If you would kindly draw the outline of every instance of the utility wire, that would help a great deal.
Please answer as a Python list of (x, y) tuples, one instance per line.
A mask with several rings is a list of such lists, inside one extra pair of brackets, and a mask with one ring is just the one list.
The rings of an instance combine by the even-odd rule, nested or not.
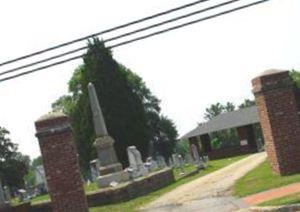
[(117, 30), (130, 26), (146, 21), (174, 12), (202, 3), (206, 2), (211, 0), (200, 0), (187, 4), (162, 12), (149, 16), (130, 22), (99, 32), (92, 34), (67, 42), (48, 48), (32, 53), (23, 56), (10, 60), (0, 63), (0, 66), (6, 65), (15, 62), (31, 57), (50, 51), (66, 46), (97, 36), (111, 32)]
[[(232, 1), (225, 2), (199, 10), (180, 16), (155, 24), (135, 30), (104, 40), (103, 42), (108, 42), (116, 40), (122, 38), (141, 32), (154, 28), (170, 23), (186, 18), (205, 12), (211, 10), (227, 5), (231, 4), (235, 2), (242, 1), (240, 0), (230, 0)], [(27, 64), (11, 69), (5, 71), (0, 73), (0, 76), (3, 75), (10, 73), (39, 64), (55, 59), (71, 54), (84, 50), (88, 48), (87, 46), (83, 46), (83, 47), (78, 48), (50, 57), (31, 63)]]
[[(143, 36), (138, 37), (130, 40), (113, 45), (108, 47), (110, 49), (125, 45), (141, 40), (158, 35), (164, 33), (190, 25), (200, 22), (215, 18), (224, 15), (231, 13), (260, 4), (268, 1), (270, 0), (262, 0), (252, 3), (248, 4), (228, 10), (212, 15), (199, 19), (189, 22), (172, 27), (159, 31)], [(0, 79), (0, 83), (1, 82), (9, 80), (39, 71), (48, 68), (65, 63), (71, 61), (82, 58), (85, 54), (83, 54), (63, 60), (33, 69), (29, 71), (27, 71), (14, 75)]]

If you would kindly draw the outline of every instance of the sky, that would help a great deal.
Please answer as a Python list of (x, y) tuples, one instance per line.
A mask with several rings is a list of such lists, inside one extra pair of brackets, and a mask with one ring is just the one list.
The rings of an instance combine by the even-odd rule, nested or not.
[[(261, 72), (267, 69), (300, 69), (300, 41), (299, 14), (300, 0), (271, 0), (264, 4), (157, 36), (149, 39), (113, 49), (114, 58), (141, 76), (153, 93), (160, 99), (163, 114), (172, 119), (176, 125), (180, 136), (196, 127), (197, 123), (202, 122), (205, 110), (210, 104), (229, 101), (239, 105), (246, 98), (253, 99), (251, 80)], [(143, 17), (191, 2), (193, 0), (153, 0), (149, 1), (131, 0), (124, 1), (116, 0), (42, 0), (11, 0), (0, 2), (0, 18), (1, 22), (0, 47), (0, 62), (4, 61), (54, 45), (93, 33)], [(51, 110), (51, 104), (58, 98), (68, 92), (67, 84), (74, 70), (83, 60), (78, 60), (48, 69), (10, 81), (0, 83), (0, 126), (7, 128), (10, 132), (10, 139), (19, 145), (19, 150), (33, 158), (39, 156), (40, 152), (35, 133), (34, 123), (38, 118)], [(194, 7), (136, 26), (100, 37), (104, 39), (131, 30), (172, 17), (222, 2), (225, 0), (212, 0)], [(241, 0), (241, 2), (221, 9), (223, 10), (255, 1), (256, 0)], [(220, 9), (184, 20), (189, 21), (221, 11)], [(10, 68), (31, 61), (27, 60), (12, 66), (0, 67), (0, 71), (4, 71)], [(65, 49), (84, 45), (85, 41)], [(47, 55), (55, 54), (64, 50), (60, 50)]]

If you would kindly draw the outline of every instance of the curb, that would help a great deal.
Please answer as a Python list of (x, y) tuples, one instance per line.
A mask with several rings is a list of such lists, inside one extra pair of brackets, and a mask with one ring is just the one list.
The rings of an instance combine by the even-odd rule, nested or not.
[(247, 209), (242, 209), (237, 211), (240, 212), (289, 212), (300, 211), (300, 204), (295, 204), (291, 205), (281, 206), (277, 206), (259, 207), (251, 207)]

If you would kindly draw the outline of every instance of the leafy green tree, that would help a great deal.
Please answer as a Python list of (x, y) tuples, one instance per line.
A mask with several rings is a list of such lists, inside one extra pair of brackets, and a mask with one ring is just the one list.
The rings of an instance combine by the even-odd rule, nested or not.
[(177, 141), (176, 138), (178, 137), (178, 133), (176, 129), (175, 125), (172, 120), (165, 116), (161, 116), (160, 119), (159, 123), (158, 132), (159, 134), (155, 135), (159, 138), (155, 144), (154, 148), (156, 152), (163, 156), (167, 162), (168, 163), (171, 156), (174, 151), (175, 146)]
[(240, 110), (241, 109), (253, 106), (257, 105), (256, 104), (255, 100), (253, 100), (245, 99), (243, 103), (239, 105)]
[(0, 127), (0, 177), (5, 185), (7, 185), (11, 188), (19, 188), (24, 187), (24, 182), (23, 178), (26, 174), (28, 170), (30, 160), (28, 156), (23, 155), (19, 152), (17, 150), (17, 145), (11, 142), (12, 141), (8, 138), (9, 134), (9, 130), (8, 132), (5, 128)]
[(224, 107), (221, 103), (217, 102), (219, 103), (213, 104), (208, 108), (207, 107), (204, 115), (204, 117), (206, 120), (210, 120), (223, 112), (224, 108)]
[(230, 112), (235, 110), (235, 105), (231, 102), (227, 102), (223, 107), (223, 111), (226, 112)]
[(290, 72), (290, 76), (294, 82), (296, 87), (299, 89), (300, 89), (300, 72), (299, 72), (295, 70), (291, 70)]
[(35, 186), (36, 181), (35, 177), (35, 173), (36, 167), (43, 164), (42, 161), (42, 157), (40, 156), (36, 157), (38, 158), (33, 159), (29, 167), (28, 173), (24, 176), (25, 183), (27, 187), (31, 187)]
[(206, 120), (210, 120), (218, 115), (219, 115), (225, 112), (230, 112), (235, 110), (235, 106), (232, 102), (228, 102), (225, 104), (219, 103), (213, 104), (208, 108), (206, 108), (205, 112), (204, 117)]
[(177, 142), (176, 143), (175, 149), (176, 153), (177, 153), (183, 156), (184, 158), (188, 153), (189, 155), (189, 141), (187, 139), (183, 139), (181, 140), (180, 140)]
[[(143, 158), (148, 155), (150, 140), (154, 137), (156, 124), (165, 121), (161, 119), (160, 114), (159, 100), (152, 94), (140, 77), (113, 59), (111, 52), (98, 40), (96, 39), (89, 43), (89, 47), (88, 51), (84, 57), (84, 64), (78, 67), (75, 71), (69, 83), (69, 94), (62, 97), (52, 104), (53, 111), (62, 111), (66, 113), (71, 117), (75, 140), (80, 157), (80, 161), (85, 175), (87, 173), (89, 162), (97, 156), (93, 144), (95, 138), (91, 111), (88, 98), (87, 85), (90, 81), (94, 84), (106, 122), (109, 134), (116, 139), (115, 147), (118, 157), (123, 164), (127, 165), (127, 157), (126, 150), (127, 146), (134, 145), (141, 151)], [(170, 130), (166, 126), (168, 137), (172, 137), (171, 142), (175, 139), (171, 136), (177, 136), (177, 132), (175, 128), (176, 133)], [(160, 125), (165, 126), (164, 122)]]

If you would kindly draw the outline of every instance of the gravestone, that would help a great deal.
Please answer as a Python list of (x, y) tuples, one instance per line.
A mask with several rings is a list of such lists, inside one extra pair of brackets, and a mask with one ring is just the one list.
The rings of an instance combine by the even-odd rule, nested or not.
[(44, 168), (42, 165), (36, 166), (35, 171), (36, 187), (40, 195), (41, 194), (45, 194), (48, 190), (46, 178)]
[(167, 166), (172, 167), (174, 167), (174, 162), (172, 157), (169, 157), (169, 160)]
[(178, 156), (180, 155), (177, 154), (172, 154), (172, 158), (174, 167), (178, 167), (180, 165), (178, 160)]
[(119, 163), (113, 146), (115, 141), (112, 137), (108, 135), (108, 133), (105, 122), (95, 89), (93, 84), (89, 82), (88, 86), (88, 90), (90, 102), (91, 110), (92, 108), (94, 126), (96, 137), (96, 141), (95, 139), (94, 146), (96, 147), (98, 158), (100, 165), (99, 171), (100, 175), (98, 178), (98, 184), (100, 188), (107, 187), (111, 185), (111, 183), (118, 183), (128, 181), (129, 177), (127, 173), (123, 171), (122, 165)]
[(185, 172), (184, 168), (185, 162), (182, 156), (180, 154), (177, 156), (180, 169), (181, 173), (180, 172), (181, 175), (185, 174)]
[(91, 174), (92, 182), (97, 182), (97, 180), (100, 175), (99, 168), (100, 170), (100, 164), (98, 159), (97, 159), (90, 161), (90, 170)]
[(6, 205), (5, 198), (4, 197), (4, 193), (1, 181), (0, 182), (0, 209), (5, 207)]
[(130, 146), (127, 148), (127, 152), (130, 166), (129, 167), (132, 171), (132, 177), (135, 178), (148, 175), (148, 173), (149, 173), (147, 169), (143, 163), (142, 158), (140, 153), (135, 146)]
[(6, 186), (3, 187), (4, 195), (5, 199), (7, 203), (10, 203), (11, 199), (10, 191), (8, 187)]
[(156, 161), (155, 160), (154, 161), (152, 157), (148, 157), (146, 160), (145, 166), (147, 167), (149, 172), (150, 172), (154, 171), (158, 169), (158, 165)]
[(193, 164), (194, 162), (193, 158), (191, 154), (187, 154), (187, 156), (185, 158), (185, 163), (188, 164)]
[(156, 157), (158, 166), (160, 168), (165, 168), (166, 167), (166, 163), (164, 158), (163, 157), (159, 155), (159, 156)]
[(191, 144), (191, 146), (193, 157), (195, 161), (195, 162), (197, 165), (198, 169), (203, 169), (205, 168), (204, 163), (200, 157), (198, 151), (197, 147), (195, 146), (197, 145)]

